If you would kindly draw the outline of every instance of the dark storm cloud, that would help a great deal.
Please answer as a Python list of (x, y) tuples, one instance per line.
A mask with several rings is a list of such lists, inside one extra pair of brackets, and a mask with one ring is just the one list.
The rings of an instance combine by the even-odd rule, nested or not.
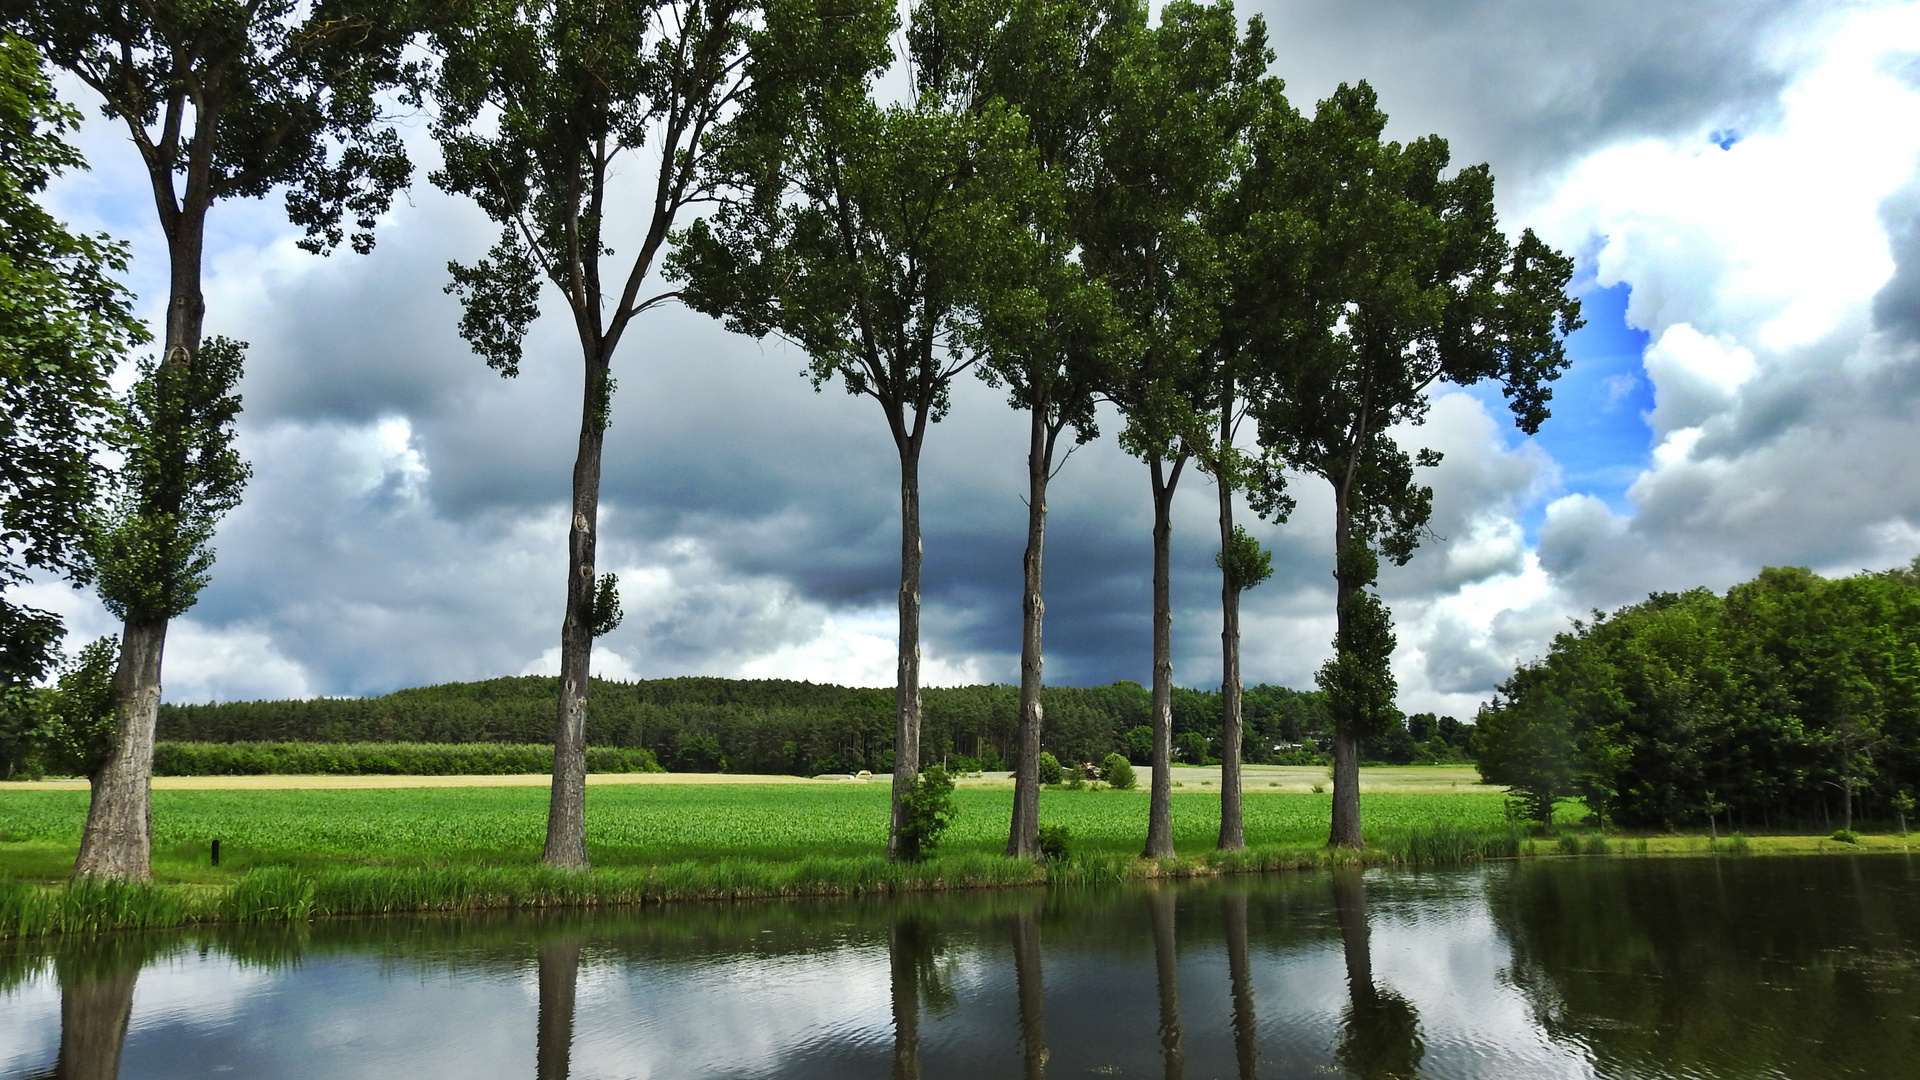
[[(246, 503), (222, 529), (216, 581), (193, 616), (211, 626), (256, 626), (326, 694), (518, 672), (557, 643), (564, 505), (579, 425), (579, 348), (552, 292), (515, 381), (488, 371), (455, 335), (458, 305), (442, 293), (447, 260), (477, 258), (494, 234), (472, 209), (423, 187), (392, 217), (373, 256), (287, 262), (217, 283), (209, 299), (253, 346), (243, 430), (258, 471)], [(642, 675), (721, 673), (812, 637), (831, 615), (891, 611), (899, 570), (898, 461), (878, 407), (831, 384), (817, 394), (800, 374), (805, 359), (783, 343), (744, 340), (693, 312), (670, 308), (642, 317), (622, 344), (603, 478), (602, 569), (621, 571), (628, 621), (600, 649)], [(1760, 43), (1807, 8), (1775, 3), (1610, 4), (1389, 0), (1364, 7), (1317, 0), (1241, 8), (1268, 12), (1281, 73), (1303, 107), (1342, 80), (1372, 80), (1401, 138), (1436, 130), (1453, 140), (1456, 162), (1490, 160), (1506, 195), (1548, 182), (1571, 159), (1615, 139), (1761, 125), (1781, 84)], [(922, 468), (928, 655), (1004, 680), (1017, 678), (1026, 418), (967, 376), (949, 418), (929, 431)], [(1116, 448), (1111, 415), (1099, 440), (1074, 456), (1051, 490), (1047, 572), (1047, 679), (1073, 685), (1150, 677), (1150, 509), (1145, 467)], [(1417, 617), (1427, 599), (1518, 570), (1526, 554), (1512, 519), (1546, 482), (1551, 466), (1496, 434), (1507, 418), (1446, 413), (1420, 435), (1449, 454), (1435, 480), (1437, 536), (1408, 567), (1382, 577), (1396, 611)], [(1301, 508), (1285, 527), (1239, 516), (1274, 552), (1275, 578), (1245, 597), (1247, 679), (1309, 684), (1331, 638), (1331, 523), (1324, 482), (1300, 481)], [(1738, 549), (1740, 517), (1715, 502), (1715, 483), (1674, 474), (1647, 488), (1648, 521), (1631, 523), (1574, 503), (1542, 527), (1542, 562), (1587, 597), (1659, 576), (1699, 572), (1665, 548), (1688, 547), (1687, 507), (1725, 519), (1706, 533)], [(1210, 479), (1190, 470), (1180, 484), (1174, 536), (1177, 680), (1211, 686), (1220, 674), (1216, 502)], [(1507, 613), (1481, 634), (1441, 616), (1402, 631), (1437, 690), (1468, 693), (1559, 616)], [(1807, 425), (1786, 390), (1743, 403), (1740, 424), (1708, 438), (1763, 440)], [(1901, 438), (1891, 403), (1881, 438)]]
[(1873, 299), (1873, 316), (1878, 327), (1910, 343), (1920, 344), (1920, 183), (1911, 183), (1881, 204), (1881, 216), (1887, 228), (1889, 244), (1896, 266), (1893, 276)]
[(1580, 153), (1625, 137), (1682, 135), (1703, 127), (1729, 132), (1746, 132), (1769, 118), (1785, 77), (1761, 60), (1762, 44), (1783, 26), (1826, 8), (1787, 0), (1705, 0), (1627, 5), (1610, 0), (1378, 0), (1359, 6), (1343, 0), (1255, 0), (1240, 9), (1265, 13), (1278, 59), (1274, 70), (1289, 81), (1289, 97), (1305, 111), (1341, 82), (1369, 81), (1393, 122), (1388, 134), (1403, 140), (1434, 132), (1450, 139), (1456, 165), (1488, 161), (1503, 185), (1524, 188), (1548, 178)]

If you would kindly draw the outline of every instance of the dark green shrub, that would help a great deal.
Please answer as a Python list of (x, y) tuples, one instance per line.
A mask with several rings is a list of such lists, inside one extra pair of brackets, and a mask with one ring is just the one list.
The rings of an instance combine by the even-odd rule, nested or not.
[(723, 752), (717, 739), (713, 735), (701, 733), (683, 736), (675, 756), (675, 771), (688, 772), (714, 772), (722, 770)]
[(1039, 783), (1046, 784), (1058, 784), (1062, 782), (1062, 766), (1052, 753), (1043, 750), (1039, 755), (1038, 768)]
[(1582, 841), (1578, 835), (1570, 833), (1560, 835), (1558, 843), (1559, 852), (1564, 855), (1578, 855), (1582, 853)]
[(1831, 839), (1841, 843), (1858, 844), (1858, 834), (1850, 830), (1842, 829), (1836, 831), (1831, 835)]
[(1209, 763), (1209, 744), (1206, 736), (1198, 732), (1184, 732), (1175, 740), (1174, 755), (1178, 761), (1191, 765), (1201, 766)]
[(1136, 778), (1131, 764), (1119, 753), (1111, 753), (1104, 758), (1101, 766), (1105, 780), (1113, 788), (1121, 790), (1132, 790), (1136, 784)]
[(937, 848), (941, 835), (951, 824), (957, 812), (953, 799), (954, 782), (940, 765), (934, 765), (915, 777), (913, 789), (902, 799), (906, 814), (899, 832), (900, 855), (904, 860), (916, 862), (924, 860)]
[(1126, 753), (1133, 765), (1151, 765), (1154, 739), (1152, 727), (1145, 725), (1139, 725), (1129, 730), (1125, 736)]
[(1070, 856), (1070, 831), (1066, 825), (1042, 826), (1040, 833), (1040, 850), (1043, 858), (1050, 862), (1063, 861)]
[(1595, 833), (1584, 836), (1582, 848), (1583, 854), (1594, 855), (1605, 855), (1611, 853), (1611, 848), (1602, 834)]

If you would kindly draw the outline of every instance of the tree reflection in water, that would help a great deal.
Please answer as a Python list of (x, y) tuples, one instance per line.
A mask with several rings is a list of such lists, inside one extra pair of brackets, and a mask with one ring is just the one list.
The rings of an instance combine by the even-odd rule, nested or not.
[(1341, 1039), (1335, 1056), (1348, 1075), (1365, 1080), (1408, 1080), (1416, 1076), (1425, 1049), (1420, 1038), (1418, 1014), (1410, 1002), (1396, 992), (1376, 986), (1372, 974), (1364, 879), (1360, 870), (1343, 870), (1333, 872), (1333, 896), (1346, 960), (1350, 1001), (1342, 1017)]
[(1175, 897), (1172, 888), (1156, 887), (1149, 892), (1149, 904), (1152, 922), (1159, 1003), (1159, 1032), (1167, 1080), (1184, 1080), (1184, 1057), (1178, 995), (1177, 951), (1175, 933)]
[(538, 1006), (537, 1051), (537, 1080), (567, 1080), (570, 1069), (570, 1055), (574, 1029), (576, 988), (583, 943), (576, 936), (552, 940), (539, 946), (537, 954)]
[(1045, 1041), (1039, 904), (1044, 902), (1043, 898), (1035, 906), (1016, 911), (1013, 922), (1013, 949), (1023, 1062), (1023, 1077), (1027, 1080), (1040, 1080), (1044, 1077), (1049, 1054)]
[(61, 1039), (54, 1071), (37, 1074), (37, 1080), (113, 1080), (117, 1076), (129, 1025), (135, 987), (140, 970), (151, 957), (151, 949), (122, 938), (96, 950), (63, 951), (55, 957), (56, 976), (61, 995)]
[(1256, 1076), (1258, 1056), (1248, 941), (1248, 896), (1244, 887), (1234, 887), (1223, 898), (1222, 903), (1233, 1006), (1232, 1027), (1239, 1080), (1252, 1080)]
[(944, 979), (938, 963), (941, 946), (937, 929), (926, 917), (916, 914), (896, 918), (889, 925), (890, 980), (895, 1039), (892, 1075), (898, 1080), (917, 1080), (921, 1074), (919, 1020), (922, 1005), (936, 1015), (946, 1011), (954, 1002), (954, 994)]

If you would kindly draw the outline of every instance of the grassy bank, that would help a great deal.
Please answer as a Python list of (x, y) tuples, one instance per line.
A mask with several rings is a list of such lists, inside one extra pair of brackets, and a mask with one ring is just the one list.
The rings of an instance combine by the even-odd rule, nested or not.
[(537, 866), (468, 865), (330, 868), (262, 867), (226, 885), (161, 883), (69, 882), (54, 884), (0, 880), (0, 939), (226, 923), (256, 923), (399, 913), (590, 907), (684, 901), (851, 896), (1027, 886), (1075, 887), (1160, 878), (1185, 878), (1343, 866), (1462, 862), (1516, 854), (1521, 840), (1514, 832), (1473, 832), (1443, 827), (1399, 836), (1394, 843), (1358, 853), (1321, 848), (1262, 846), (1231, 854), (1209, 853), (1175, 860), (1148, 861), (1129, 856), (1085, 854), (1037, 865), (983, 853), (953, 854), (918, 864), (891, 864), (878, 855), (854, 858), (812, 857), (780, 861), (730, 859), (564, 872)]
[[(888, 792), (885, 784), (596, 786), (587, 795), (592, 873), (557, 873), (537, 865), (545, 822), (546, 790), (536, 787), (155, 791), (155, 885), (68, 884), (88, 798), (83, 790), (0, 791), (0, 937), (411, 911), (540, 908), (727, 898), (856, 895), (1041, 884), (1054, 886), (1356, 864), (1453, 865), (1485, 858), (1522, 856), (1825, 852), (1898, 849), (1901, 837), (1863, 836), (1853, 845), (1822, 838), (1606, 837), (1575, 832), (1529, 839), (1505, 822), (1502, 795), (1482, 789), (1439, 794), (1374, 793), (1364, 803), (1369, 848), (1363, 853), (1329, 853), (1322, 847), (1330, 806), (1325, 793), (1250, 790), (1245, 804), (1249, 851), (1225, 857), (1211, 852), (1218, 826), (1218, 792), (1182, 788), (1173, 798), (1176, 845), (1187, 856), (1166, 863), (1137, 860), (1148, 804), (1145, 792), (1047, 790), (1042, 797), (1042, 822), (1068, 828), (1071, 856), (1041, 868), (1000, 858), (1012, 796), (1004, 787), (957, 791), (960, 815), (936, 861), (893, 866), (876, 854), (883, 849)], [(213, 866), (209, 842), (218, 838), (223, 858)]]

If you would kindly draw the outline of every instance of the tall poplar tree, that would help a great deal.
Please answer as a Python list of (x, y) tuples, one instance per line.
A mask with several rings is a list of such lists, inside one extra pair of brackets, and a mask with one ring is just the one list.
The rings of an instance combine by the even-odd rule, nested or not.
[(1180, 0), (1162, 8), (1160, 26), (1148, 29), (1144, 6), (1133, 15), (1135, 41), (1116, 66), (1107, 117), (1102, 125), (1081, 238), (1083, 261), (1112, 288), (1132, 346), (1102, 387), (1126, 415), (1120, 443), (1148, 465), (1153, 505), (1153, 751), (1149, 827), (1143, 857), (1173, 858), (1171, 818), (1171, 503), (1181, 476), (1195, 449), (1211, 445), (1214, 386), (1210, 346), (1218, 332), (1222, 268), (1219, 242), (1205, 221), (1231, 176), (1234, 145), (1249, 117), (1252, 91), (1270, 60), (1262, 20), (1253, 18), (1242, 38), (1230, 4), (1201, 5)]
[(1111, 86), (1116, 46), (1132, 39), (1135, 6), (1127, 0), (975, 0), (929, 5), (916, 29), (926, 68), (938, 74), (950, 96), (970, 95), (980, 106), (996, 100), (1022, 113), (1035, 166), (1058, 198), (1037, 204), (1023, 225), (1030, 231), (1035, 262), (988, 282), (995, 292), (972, 336), (983, 356), (978, 373), (991, 385), (1007, 388), (1012, 406), (1029, 413), (1027, 539), (1023, 555), (1021, 670), (1014, 800), (1005, 854), (1031, 859), (1039, 856), (1039, 759), (1043, 721), (1043, 571), (1049, 485), (1063, 462), (1060, 439), (1071, 429), (1077, 446), (1098, 435), (1094, 409), (1106, 365), (1123, 337), (1108, 288), (1077, 257), (1096, 136)]
[[(900, 470), (901, 542), (891, 857), (902, 857), (899, 834), (919, 770), (921, 573), (920, 462), (927, 430), (949, 407), (952, 383), (980, 359), (969, 338), (1006, 277), (1029, 281), (1040, 256), (1025, 225), (1054, 194), (1034, 164), (1023, 118), (996, 99), (979, 99), (948, 75), (924, 5), (913, 9), (906, 57), (896, 57), (888, 41), (897, 24), (889, 6), (834, 11), (831, 1), (806, 17), (770, 25), (767, 62), (820, 75), (757, 88), (749, 119), (730, 135), (727, 170), (740, 195), (688, 229), (673, 261), (688, 304), (751, 336), (780, 335), (805, 350), (815, 388), (834, 380), (879, 405), (897, 450)], [(910, 102), (883, 103), (875, 83), (900, 60), (914, 75)]]
[[(585, 732), (593, 640), (615, 628), (621, 615), (614, 575), (595, 576), (602, 456), (615, 385), (611, 362), (635, 317), (676, 297), (673, 290), (644, 295), (681, 211), (711, 195), (706, 157), (749, 82), (749, 41), (760, 9), (757, 0), (590, 0), (497, 0), (438, 36), (446, 58), (433, 92), (441, 111), (434, 129), (445, 161), (432, 180), (448, 192), (469, 196), (503, 231), (487, 257), (471, 265), (449, 264), (453, 291), (464, 305), (460, 333), (492, 368), (509, 378), (518, 374), (525, 332), (539, 312), (543, 278), (561, 293), (574, 328), (583, 368), (580, 420), (570, 500), (553, 777), (543, 862), (560, 867), (585, 868)], [(613, 186), (622, 169), (640, 173), (636, 199)], [(609, 226), (631, 206), (637, 228), (623, 236)]]
[[(288, 217), (305, 230), (302, 248), (324, 254), (349, 237), (342, 220), (352, 219), (351, 247), (370, 251), (375, 220), (410, 175), (398, 134), (381, 122), (384, 96), (410, 86), (417, 70), (403, 52), (423, 16), (421, 7), (381, 0), (153, 0), (101, 3), (72, 0), (0, 0), (0, 23), (33, 42), (52, 63), (70, 72), (99, 96), (108, 115), (124, 123), (146, 170), (170, 264), (160, 363), (198, 380), (218, 374), (201, 356), (206, 307), (201, 287), (206, 219), (215, 202), (284, 189)], [(161, 686), (161, 660), (170, 615), (130, 614), (122, 631), (118, 747), (95, 778), (88, 830), (76, 874), (145, 879), (150, 876), (148, 771)], [(149, 513), (184, 521), (184, 507), (148, 507)], [(177, 476), (155, 489), (185, 494), (191, 487)], [(168, 445), (181, 445), (184, 432), (155, 436)], [(199, 396), (220, 397), (210, 383)]]
[(1264, 269), (1265, 245), (1252, 220), (1262, 210), (1256, 154), (1261, 133), (1293, 116), (1278, 78), (1264, 77), (1252, 88), (1247, 125), (1234, 149), (1234, 175), (1226, 194), (1211, 206), (1207, 221), (1219, 247), (1222, 270), (1220, 313), (1209, 350), (1216, 435), (1211, 443), (1196, 446), (1199, 465), (1215, 479), (1221, 547), (1215, 561), (1221, 572), (1222, 651), (1221, 714), (1221, 822), (1216, 846), (1222, 851), (1245, 848), (1243, 812), (1243, 687), (1241, 673), (1240, 594), (1271, 576), (1271, 556), (1235, 519), (1235, 494), (1258, 480), (1264, 482), (1256, 503), (1266, 518), (1284, 523), (1294, 506), (1280, 473), (1262, 469), (1239, 448), (1240, 425), (1252, 414), (1254, 398), (1264, 384), (1258, 369), (1263, 355), (1249, 346), (1262, 323), (1294, 314), (1288, 296), (1272, 296)]
[(1579, 303), (1565, 295), (1573, 264), (1527, 231), (1511, 245), (1499, 230), (1493, 209), (1493, 178), (1484, 164), (1445, 177), (1450, 157), (1444, 140), (1432, 135), (1404, 146), (1380, 140), (1386, 120), (1370, 87), (1341, 85), (1307, 122), (1282, 124), (1269, 135), (1265, 197), (1273, 201), (1262, 244), (1279, 293), (1288, 294), (1293, 317), (1267, 322), (1256, 345), (1274, 359), (1256, 406), (1262, 443), (1288, 467), (1326, 480), (1333, 487), (1337, 627), (1334, 657), (1319, 671), (1335, 724), (1331, 846), (1361, 847), (1358, 770), (1360, 740), (1397, 720), (1389, 661), (1394, 644), (1390, 613), (1372, 590), (1381, 555), (1406, 564), (1423, 536), (1431, 511), (1431, 489), (1417, 482), (1415, 467), (1439, 464), (1439, 454), (1425, 448), (1409, 454), (1387, 432), (1425, 420), (1433, 386), (1497, 380), (1522, 431), (1532, 434), (1547, 419), (1550, 384), (1567, 365), (1562, 339), (1579, 325)]

